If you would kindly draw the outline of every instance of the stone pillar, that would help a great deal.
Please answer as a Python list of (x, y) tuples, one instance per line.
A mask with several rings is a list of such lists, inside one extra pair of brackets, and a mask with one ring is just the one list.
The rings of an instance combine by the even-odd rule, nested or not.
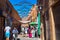
[(50, 6), (49, 11), (49, 17), (50, 29), (50, 40), (56, 40), (55, 29), (54, 17), (53, 16), (52, 8)]
[(43, 23), (41, 23), (41, 40), (44, 40), (44, 30)]

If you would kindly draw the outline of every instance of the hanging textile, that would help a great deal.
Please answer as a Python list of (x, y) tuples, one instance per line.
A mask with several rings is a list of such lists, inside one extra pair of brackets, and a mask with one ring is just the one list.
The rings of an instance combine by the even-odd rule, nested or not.
[(41, 21), (40, 23), (40, 12), (38, 12), (38, 34), (39, 36), (41, 31), (40, 30)]

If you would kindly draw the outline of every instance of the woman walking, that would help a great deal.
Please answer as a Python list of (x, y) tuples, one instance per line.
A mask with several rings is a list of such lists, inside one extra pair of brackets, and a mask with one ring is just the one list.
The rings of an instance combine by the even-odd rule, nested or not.
[(33, 37), (32, 36), (30, 25), (28, 31), (29, 38)]
[(12, 27), (6, 26), (4, 32), (5, 30), (5, 34), (6, 40), (9, 40), (10, 36), (10, 32), (11, 28)]
[(13, 35), (13, 39), (16, 40), (17, 40), (18, 32), (17, 28), (14, 27), (13, 32), (12, 30)]
[(32, 33), (32, 36), (34, 39), (35, 35), (35, 31), (33, 26), (31, 33)]

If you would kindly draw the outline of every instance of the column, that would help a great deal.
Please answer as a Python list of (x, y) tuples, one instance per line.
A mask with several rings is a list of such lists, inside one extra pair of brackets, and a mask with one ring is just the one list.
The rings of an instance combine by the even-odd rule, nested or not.
[(50, 6), (49, 11), (49, 17), (50, 29), (50, 40), (56, 40), (55, 29), (54, 17), (53, 16), (52, 8)]

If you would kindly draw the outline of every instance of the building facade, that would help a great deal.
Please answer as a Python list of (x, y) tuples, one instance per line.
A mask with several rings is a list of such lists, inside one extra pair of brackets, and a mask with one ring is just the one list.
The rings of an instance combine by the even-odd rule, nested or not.
[(31, 10), (26, 20), (31, 20), (32, 22), (36, 22), (37, 20), (37, 5), (34, 5), (31, 9)]
[[(17, 22), (18, 20), (21, 20), (17, 12), (15, 11), (12, 5), (11, 5), (11, 3), (9, 2), (9, 0), (0, 0), (0, 40), (5, 40), (5, 36), (4, 36), (4, 28), (5, 28), (5, 26), (11, 26), (12, 27), (12, 25), (16, 25), (18, 23), (18, 25), (21, 25), (19, 24), (20, 22)], [(14, 21), (16, 22), (14, 23)], [(11, 40), (11, 38), (10, 39)], [(16, 21), (15, 20), (16, 20)]]
[(60, 13), (59, 15), (60, 11), (59, 13), (60, 7), (60, 5), (59, 7), (60, 3), (59, 4), (60, 1), (58, 0), (49, 0), (49, 11), (50, 21), (51, 29), (50, 27), (51, 31), (50, 33), (52, 34), (50, 38), (52, 39), (50, 40), (60, 40), (59, 36), (60, 37), (59, 33), (60, 35), (59, 27), (60, 23), (58, 22), (59, 20), (60, 15), (59, 17)]
[[(60, 3), (59, 4), (60, 1), (58, 0), (38, 0), (38, 8), (42, 6), (42, 10), (38, 9), (41, 11), (41, 18), (43, 19), (41, 19), (43, 22), (42, 21), (43, 25), (43, 31), (44, 29), (43, 34), (44, 34), (42, 39), (44, 40), (59, 40), (60, 34), (59, 36), (60, 32), (59, 29), (59, 25), (60, 23), (58, 22), (59, 20), (59, 16), (60, 18), (59, 14), (60, 12), (59, 11), (60, 5), (59, 7)], [(44, 38), (45, 39), (43, 39), (43, 38)]]

